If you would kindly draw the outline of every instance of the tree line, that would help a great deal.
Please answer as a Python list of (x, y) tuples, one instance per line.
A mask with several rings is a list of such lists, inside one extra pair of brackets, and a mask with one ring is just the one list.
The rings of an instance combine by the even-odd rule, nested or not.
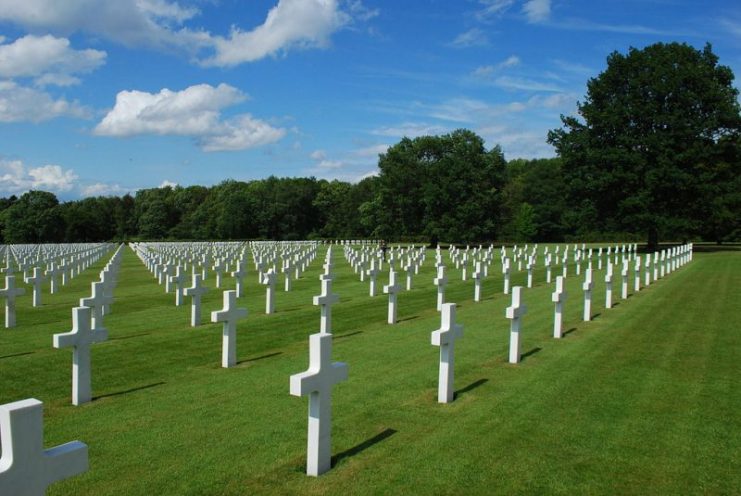
[(607, 69), (587, 82), (587, 94), (577, 107), (577, 115), (561, 116), (563, 127), (549, 131), (548, 138), (559, 156), (552, 159), (506, 160), (499, 145), (486, 149), (483, 138), (464, 128), (445, 135), (404, 138), (379, 156), (378, 175), (355, 183), (304, 178), (270, 178), (246, 182), (227, 180), (215, 186), (164, 187), (138, 190), (134, 195), (89, 198), (60, 203), (53, 193), (37, 191), (0, 199), (0, 235), (4, 243), (70, 242), (144, 239), (148, 240), (323, 239), (374, 238), (403, 241), (474, 243), (478, 242), (587, 241), (648, 241), (702, 239), (718, 242), (741, 239), (741, 111), (731, 69), (719, 63), (709, 44), (700, 50), (683, 43), (658, 43), (640, 50), (632, 48), (625, 54), (614, 52), (607, 59)]

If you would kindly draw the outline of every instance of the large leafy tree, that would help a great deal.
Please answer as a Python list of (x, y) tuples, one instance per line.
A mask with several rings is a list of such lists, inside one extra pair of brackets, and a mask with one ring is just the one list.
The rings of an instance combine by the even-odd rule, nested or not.
[(699, 233), (709, 212), (726, 212), (728, 208), (707, 208), (723, 198), (734, 201), (733, 195), (726, 194), (726, 181), (739, 175), (738, 155), (732, 148), (738, 147), (741, 124), (737, 91), (732, 85), (734, 75), (729, 67), (721, 65), (708, 43), (702, 51), (681, 43), (658, 43), (642, 49), (631, 48), (626, 55), (614, 51), (608, 58), (606, 70), (588, 82), (586, 99), (578, 105), (579, 117), (562, 116), (563, 128), (549, 131), (548, 139), (562, 157), (564, 177), (568, 184), (570, 205), (582, 216), (576, 223), (585, 231), (644, 231), (651, 246), (656, 246), (659, 236), (679, 238)]
[[(370, 205), (375, 209), (378, 234), (387, 237), (425, 235), (434, 244), (437, 240), (453, 242), (469, 242), (493, 239), (496, 232), (506, 164), (500, 147), (486, 151), (482, 138), (468, 130), (458, 130), (443, 136), (425, 136), (413, 139), (405, 138), (382, 154), (379, 161), (378, 196)], [(360, 214), (364, 217), (369, 215), (367, 205)]]

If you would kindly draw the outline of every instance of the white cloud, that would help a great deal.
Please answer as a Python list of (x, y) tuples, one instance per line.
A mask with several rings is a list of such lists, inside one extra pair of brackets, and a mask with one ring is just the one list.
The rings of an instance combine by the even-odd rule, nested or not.
[(69, 40), (48, 35), (40, 36), (28, 35), (7, 44), (0, 44), (0, 77), (8, 78), (35, 77), (40, 85), (51, 84), (66, 85), (78, 83), (80, 81), (71, 74), (89, 73), (105, 62), (106, 52), (91, 49), (77, 50), (71, 48)]
[(336, 0), (279, 0), (278, 4), (269, 11), (263, 24), (249, 31), (243, 31), (234, 26), (228, 37), (214, 36), (213, 41), (215, 52), (214, 56), (201, 62), (207, 66), (232, 66), (246, 62), (251, 62), (293, 47), (327, 47), (331, 34), (351, 20), (348, 14), (340, 10)]
[(63, 98), (56, 100), (47, 93), (36, 89), (21, 86), (11, 81), (0, 81), (0, 122), (40, 122), (63, 116), (78, 118), (89, 118), (91, 113), (89, 109), (80, 105), (77, 101), (69, 101)]
[(488, 45), (489, 41), (484, 31), (478, 28), (473, 28), (458, 35), (451, 43), (452, 46), (460, 48), (475, 46), (484, 46)]
[(501, 76), (494, 80), (494, 84), (500, 87), (513, 90), (534, 91), (558, 92), (562, 91), (559, 87), (546, 83), (530, 79), (517, 77)]
[(495, 65), (478, 66), (471, 74), (473, 77), (481, 79), (487, 79), (497, 72), (507, 68), (518, 66), (521, 62), (518, 56), (512, 55), (503, 61)]
[(549, 20), (551, 9), (551, 0), (527, 0), (523, 6), (523, 11), (529, 23), (537, 23)]
[(166, 179), (162, 181), (162, 183), (157, 187), (160, 188), (164, 188), (168, 187), (173, 188), (179, 185), (178, 184), (178, 183), (170, 181)]
[(479, 3), (484, 6), (476, 13), (476, 17), (480, 20), (487, 20), (492, 17), (500, 15), (510, 8), (515, 3), (514, 0), (479, 0)]
[(244, 101), (248, 97), (234, 87), (224, 84), (214, 87), (207, 84), (193, 85), (181, 91), (162, 90), (156, 94), (139, 91), (123, 91), (118, 93), (115, 105), (95, 128), (94, 133), (98, 135), (121, 137), (146, 134), (191, 136), (204, 151), (241, 150), (278, 141), (287, 133), (283, 128), (275, 128), (266, 123), (247, 114), (241, 114), (225, 120), (221, 118), (221, 109)]
[(206, 66), (232, 66), (288, 51), (294, 48), (327, 47), (333, 33), (356, 22), (364, 22), (378, 15), (378, 9), (367, 9), (360, 0), (310, 0), (277, 0), (277, 4), (269, 10), (264, 22), (250, 30), (244, 30), (235, 24), (227, 36), (215, 34), (194, 26), (200, 10), (169, 0), (13, 0), (0, 0), (0, 21), (10, 22), (32, 32), (42, 31), (67, 36), (78, 31), (90, 34), (128, 46), (143, 46), (161, 50), (177, 50), (190, 55), (192, 59)]
[(34, 168), (27, 168), (22, 161), (16, 160), (10, 161), (0, 160), (0, 193), (5, 194), (19, 194), (29, 190), (42, 190), (54, 192), (67, 192), (73, 188), (78, 177), (71, 169), (64, 170), (60, 165), (45, 165)]
[(413, 138), (428, 135), (436, 135), (447, 131), (447, 128), (437, 125), (422, 123), (406, 122), (395, 126), (382, 127), (371, 131), (372, 134), (380, 136), (395, 137), (399, 138), (404, 137)]
[(320, 161), (325, 159), (326, 158), (326, 154), (324, 150), (316, 150), (309, 155), (311, 159)]
[(108, 196), (117, 196), (132, 192), (131, 190), (123, 187), (118, 184), (100, 183), (94, 183), (80, 187), (80, 195), (83, 197)]
[(353, 154), (359, 157), (377, 158), (381, 154), (386, 153), (390, 145), (386, 144), (379, 144), (361, 148), (354, 150)]
[(341, 161), (337, 160), (321, 160), (316, 166), (317, 168), (327, 170), (334, 170), (343, 168), (345, 164)]

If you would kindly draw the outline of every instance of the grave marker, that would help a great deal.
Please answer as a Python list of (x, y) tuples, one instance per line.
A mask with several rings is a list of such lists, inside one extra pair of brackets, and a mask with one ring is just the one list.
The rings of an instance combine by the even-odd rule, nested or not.
[(522, 292), (523, 288), (520, 286), (514, 286), (512, 289), (512, 301), (511, 306), (506, 308), (506, 317), (511, 320), (510, 331), (509, 363), (518, 364), (520, 360), (520, 327), (521, 319), (527, 312), (527, 308), (522, 301)]
[(439, 370), (438, 399), (438, 403), (448, 403), (453, 401), (454, 397), (454, 346), (456, 340), (463, 337), (463, 327), (455, 322), (456, 312), (456, 307), (455, 303), (447, 303), (443, 305), (441, 317), (441, 327), (437, 330), (432, 332), (431, 337), (431, 344), (440, 347)]
[(246, 317), (248, 313), (246, 309), (240, 308), (236, 308), (236, 290), (228, 290), (223, 292), (223, 309), (211, 312), (211, 322), (215, 323), (219, 322), (223, 322), (222, 335), (222, 368), (228, 368), (236, 365), (236, 333), (237, 321)]

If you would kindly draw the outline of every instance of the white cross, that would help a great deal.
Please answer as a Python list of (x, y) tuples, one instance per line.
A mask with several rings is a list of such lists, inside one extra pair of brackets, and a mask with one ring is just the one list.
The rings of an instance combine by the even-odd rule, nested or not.
[(105, 305), (112, 303), (113, 298), (105, 295), (104, 292), (104, 286), (102, 282), (93, 282), (91, 285), (92, 296), (88, 298), (82, 298), (78, 301), (81, 307), (88, 307), (92, 309), (91, 314), (92, 314), (91, 325), (93, 329), (103, 328), (103, 309)]
[(222, 273), (224, 272), (225, 268), (223, 260), (217, 258), (216, 262), (212, 268), (216, 275), (216, 288), (220, 288), (221, 284)]
[(621, 294), (621, 299), (627, 299), (628, 295), (628, 279), (629, 265), (629, 261), (627, 258), (623, 260), (623, 266), (621, 272), (622, 281)]
[(376, 283), (377, 277), (380, 271), (377, 267), (377, 262), (374, 257), (371, 261), (371, 268), (367, 272), (370, 278), (370, 290), (369, 295), (374, 298), (376, 294)]
[(274, 313), (274, 299), (276, 279), (276, 275), (275, 270), (271, 268), (265, 274), (261, 283), (267, 286), (266, 291), (266, 307), (265, 313), (270, 314)]
[(613, 267), (612, 263), (608, 263), (606, 270), (605, 279), (606, 286), (605, 301), (605, 308), (609, 309), (612, 308), (612, 293), (613, 271)]
[(444, 302), (444, 297), (446, 286), (448, 282), (448, 279), (446, 275), (446, 267), (443, 265), (438, 265), (437, 270), (437, 276), (433, 280), (434, 285), (437, 287), (437, 310), (441, 312)]
[(455, 303), (447, 303), (442, 306), (441, 321), (441, 325), (439, 329), (432, 332), (431, 337), (431, 344), (440, 347), (439, 371), (438, 400), (439, 403), (448, 403), (453, 401), (454, 397), (454, 346), (456, 340), (463, 337), (463, 327), (455, 322), (456, 312), (456, 307)]
[(105, 341), (108, 337), (108, 331), (104, 328), (91, 328), (91, 309), (85, 306), (72, 308), (72, 331), (53, 335), (53, 347), (58, 349), (73, 346), (72, 384), (72, 404), (79, 405), (91, 401), (92, 397), (91, 388), (91, 355), (90, 346), (94, 343)]
[(514, 286), (512, 289), (512, 305), (506, 308), (506, 318), (511, 319), (510, 333), (509, 363), (518, 363), (520, 360), (520, 327), (521, 319), (527, 312), (527, 308), (522, 301), (522, 292), (523, 288), (520, 286)]
[(0, 460), (0, 488), (3, 494), (14, 495), (43, 496), (48, 486), (55, 482), (80, 474), (88, 470), (88, 446), (79, 441), (73, 441), (45, 450), (43, 446), (43, 405), (41, 401), (32, 398), (11, 403), (0, 405), (0, 437), (2, 452)]
[(46, 270), (46, 274), (50, 279), (50, 294), (55, 294), (57, 291), (57, 275), (63, 271), (58, 268), (54, 262), (52, 262), (49, 269)]
[(15, 287), (15, 276), (11, 275), (7, 275), (5, 278), (5, 288), (0, 289), (0, 297), (5, 298), (5, 327), (8, 328), (15, 327), (16, 321), (15, 305), (16, 297), (25, 294), (25, 289)]
[[(584, 293), (584, 304), (583, 321), (591, 321), (591, 300), (593, 285), (592, 270), (588, 269), (585, 275), (585, 281), (582, 286)], [(612, 264), (608, 256), (608, 265)]]
[(388, 317), (387, 322), (390, 324), (395, 324), (397, 317), (397, 294), (401, 289), (397, 282), (397, 273), (392, 269), (390, 269), (389, 276), (389, 284), (383, 287), (383, 293), (389, 295), (388, 312)]
[(564, 286), (564, 280), (563, 276), (557, 276), (556, 281), (556, 286), (555, 290), (552, 294), (552, 300), (555, 304), (554, 325), (554, 338), (562, 338), (562, 327), (563, 305), (564, 302), (567, 298), (567, 293)]
[(237, 298), (241, 298), (243, 295), (243, 278), (247, 275), (247, 271), (245, 266), (244, 261), (239, 261), (237, 265), (237, 270), (233, 271), (230, 275), (236, 280), (236, 285), (235, 289), (237, 293)]
[(175, 267), (175, 275), (169, 277), (170, 282), (175, 285), (175, 305), (180, 307), (183, 303), (183, 291), (187, 276), (186, 275), (186, 271), (182, 269), (183, 268), (179, 265)]
[(510, 290), (510, 262), (509, 258), (505, 258), (503, 262), (502, 272), (504, 277), (504, 294), (509, 294)]
[(192, 274), (192, 286), (184, 289), (184, 295), (192, 297), (191, 312), (191, 326), (194, 327), (200, 325), (201, 319), (201, 297), (208, 291), (207, 287), (201, 285), (202, 279), (202, 274)]
[(43, 282), (45, 278), (39, 267), (34, 267), (33, 272), (33, 277), (25, 277), (25, 283), (33, 285), (33, 307), (37, 307), (42, 305), (42, 298), (41, 287)]
[(332, 334), (317, 333), (310, 336), (310, 354), (309, 367), (307, 371), (290, 376), (290, 394), (296, 396), (309, 396), (308, 427), (307, 458), (307, 475), (316, 476), (320, 475), (331, 468), (331, 392), (334, 385), (348, 379), (348, 366), (344, 363), (331, 361)]
[(223, 309), (211, 312), (211, 322), (215, 323), (219, 322), (223, 322), (222, 335), (222, 368), (228, 368), (236, 365), (236, 333), (237, 321), (246, 317), (248, 313), (246, 309), (236, 308), (236, 290), (229, 290), (223, 292)]
[(474, 280), (474, 302), (480, 302), (481, 300), (482, 273), (481, 266), (481, 261), (476, 262), (476, 267), (474, 272), (472, 276)]
[(534, 263), (532, 259), (529, 259), (526, 265), (527, 275), (527, 286), (528, 288), (532, 288), (533, 280), (533, 273)]
[(638, 292), (640, 289), (640, 277), (641, 261), (640, 257), (636, 256), (634, 260), (634, 292)]
[(168, 262), (165, 266), (163, 273), (165, 284), (165, 292), (170, 294), (171, 290), (172, 279), (171, 276), (175, 275), (175, 266), (172, 262)]
[(645, 260), (644, 270), (645, 276), (644, 286), (649, 286), (651, 282), (651, 278), (650, 269), (651, 258), (650, 254), (647, 254)]
[(320, 306), (321, 313), (320, 322), (320, 333), (332, 333), (331, 320), (331, 306), (339, 301), (338, 295), (332, 293), (332, 279), (331, 275), (323, 274), (320, 276), (321, 286), (321, 294), (313, 297), (313, 304)]

